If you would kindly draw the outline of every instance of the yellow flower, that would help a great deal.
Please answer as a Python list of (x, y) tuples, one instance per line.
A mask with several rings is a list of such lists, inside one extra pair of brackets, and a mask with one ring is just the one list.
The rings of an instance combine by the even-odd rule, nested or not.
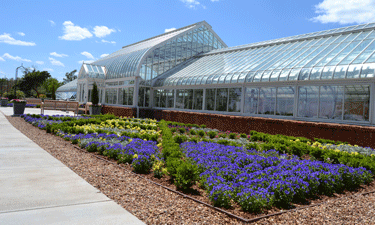
[(129, 142), (133, 141), (131, 140), (133, 139), (129, 139)]
[(354, 145), (354, 147), (360, 147), (358, 145)]
[(139, 155), (135, 154), (133, 156), (134, 160), (136, 158), (138, 158), (138, 156)]
[(147, 139), (144, 139), (144, 141), (147, 141)]

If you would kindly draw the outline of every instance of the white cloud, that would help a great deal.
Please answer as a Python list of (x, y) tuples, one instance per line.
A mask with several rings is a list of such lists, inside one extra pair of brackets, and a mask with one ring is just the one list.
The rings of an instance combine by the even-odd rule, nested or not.
[(107, 43), (116, 44), (116, 42), (114, 41), (109, 41), (102, 39), (101, 42), (103, 43)]
[(55, 22), (51, 20), (48, 21), (51, 23), (51, 26), (55, 26)]
[(0, 61), (6, 61), (1, 57), (0, 57)]
[(55, 52), (51, 52), (50, 54), (51, 56), (60, 57), (66, 57), (69, 55), (63, 54), (59, 54)]
[(103, 26), (95, 26), (94, 28), (94, 32), (92, 32), (96, 35), (94, 36), (101, 38), (106, 36), (112, 33), (112, 32), (116, 32), (116, 30), (112, 29), (107, 28), (109, 27)]
[(6, 43), (12, 45), (30, 46), (34, 46), (37, 45), (33, 42), (28, 42), (17, 40), (16, 41), (13, 37), (12, 38), (10, 34), (6, 33), (2, 34), (4, 35), (0, 35), (0, 43)]
[(87, 38), (91, 38), (93, 36), (89, 31), (87, 28), (83, 28), (79, 26), (75, 26), (71, 21), (66, 21), (62, 24), (64, 25), (63, 31), (64, 29), (64, 35), (59, 37), (60, 39), (67, 40), (72, 40), (77, 41), (82, 40)]
[(320, 15), (310, 19), (315, 22), (328, 23), (332, 23), (347, 24), (358, 23), (356, 24), (375, 22), (375, 0), (360, 0), (362, 1), (354, 0), (322, 0), (324, 1), (315, 6), (315, 12)]
[(36, 61), (37, 64), (43, 65), (44, 63), (44, 61)]
[(185, 5), (189, 8), (193, 9), (200, 5), (200, 2), (196, 0), (179, 0), (184, 3), (185, 3)]
[(108, 56), (110, 54), (102, 54), (100, 57), (102, 58)]
[(61, 62), (53, 58), (49, 57), (49, 59), (52, 65), (59, 66), (60, 66), (64, 67), (65, 65)]
[(85, 51), (80, 53), (82, 54), (80, 55), (83, 55), (90, 59), (94, 59), (93, 55), (90, 53)]
[(84, 62), (90, 64), (88, 63), (92, 63), (95, 61), (93, 60), (82, 60), (77, 62), (80, 64), (82, 64)]
[(50, 68), (45, 68), (41, 71), (48, 71), (53, 72), (54, 70)]
[(32, 62), (32, 61), (28, 59), (24, 59), (18, 56), (13, 56), (7, 53), (6, 53), (1, 57), (17, 61)]
[(25, 33), (21, 32), (16, 33), (21, 36), (25, 36)]
[(176, 30), (176, 28), (168, 28), (170, 29), (165, 29), (165, 33), (170, 32), (174, 30)]

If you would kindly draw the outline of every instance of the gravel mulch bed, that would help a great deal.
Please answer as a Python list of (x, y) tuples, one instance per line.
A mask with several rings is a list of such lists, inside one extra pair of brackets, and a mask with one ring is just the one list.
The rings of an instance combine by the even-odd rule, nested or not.
[[(67, 166), (80, 176), (107, 196), (115, 201), (124, 208), (147, 224), (242, 224), (242, 222), (225, 214), (174, 193), (163, 188), (133, 174), (129, 171), (107, 162), (105, 162), (97, 158), (91, 153), (81, 151), (73, 146), (71, 143), (37, 128), (27, 123), (21, 118), (7, 116), (7, 118), (12, 125), (33, 141)], [(329, 201), (318, 206), (285, 213), (256, 221), (254, 224), (375, 224), (375, 193), (370, 194), (351, 196), (338, 199), (325, 197), (319, 200), (311, 201), (314, 203), (325, 201)], [(361, 192), (375, 190), (375, 181), (369, 186), (359, 191)], [(169, 185), (168, 181), (164, 180), (160, 182), (174, 190), (174, 186)], [(203, 196), (196, 195), (190, 195), (200, 200), (205, 201)], [(231, 212), (240, 216), (253, 217), (238, 214), (234, 208)], [(348, 192), (335, 197), (340, 197), (353, 194)], [(152, 174), (146, 177), (153, 180)], [(276, 212), (275, 210), (268, 213)]]

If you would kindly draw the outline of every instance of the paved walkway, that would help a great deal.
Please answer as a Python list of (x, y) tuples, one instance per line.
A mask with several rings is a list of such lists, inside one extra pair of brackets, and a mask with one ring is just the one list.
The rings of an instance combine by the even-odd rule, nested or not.
[[(13, 114), (11, 107), (0, 107), (0, 224), (71, 224), (145, 224), (138, 219), (91, 185), (20, 132), (9, 123), (4, 114), (9, 115)], [(39, 113), (40, 115), (40, 109), (26, 109), (24, 113)], [(65, 114), (65, 112), (49, 111), (46, 110), (46, 114), (52, 115), (57, 114)]]

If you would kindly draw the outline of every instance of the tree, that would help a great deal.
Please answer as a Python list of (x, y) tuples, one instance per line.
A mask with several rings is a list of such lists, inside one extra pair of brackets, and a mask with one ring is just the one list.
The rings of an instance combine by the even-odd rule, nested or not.
[(78, 71), (76, 70), (74, 70), (69, 73), (68, 72), (65, 74), (66, 78), (63, 78), (63, 84), (69, 83), (70, 82), (76, 79), (77, 79), (77, 75), (74, 74)]
[(43, 90), (45, 90), (46, 95), (47, 93), (50, 94), (52, 99), (55, 100), (56, 98), (55, 93), (58, 87), (60, 87), (62, 84), (55, 78), (49, 77), (42, 85)]
[(91, 94), (92, 105), (93, 104), (95, 106), (97, 106), (99, 102), (99, 93), (98, 91), (96, 82), (94, 82), (93, 87)]
[(18, 83), (18, 87), (24, 92), (30, 94), (31, 90), (35, 91), (37, 94), (38, 99), (39, 97), (40, 92), (40, 87), (47, 79), (51, 77), (51, 76), (48, 71), (36, 71), (34, 68), (31, 72), (31, 70), (25, 70), (24, 75)]

